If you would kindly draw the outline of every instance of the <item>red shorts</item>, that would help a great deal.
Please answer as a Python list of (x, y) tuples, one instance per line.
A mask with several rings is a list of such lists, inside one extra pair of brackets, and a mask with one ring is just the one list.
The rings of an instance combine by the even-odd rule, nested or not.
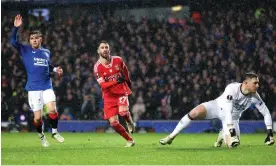
[(108, 119), (113, 116), (115, 116), (119, 114), (119, 106), (129, 106), (128, 96), (124, 96), (120, 97), (116, 99), (113, 100), (115, 101), (104, 102), (104, 119)]

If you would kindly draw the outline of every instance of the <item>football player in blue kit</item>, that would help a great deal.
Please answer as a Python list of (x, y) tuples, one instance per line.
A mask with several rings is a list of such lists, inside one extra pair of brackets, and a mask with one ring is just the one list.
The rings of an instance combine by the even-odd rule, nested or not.
[(56, 107), (56, 97), (54, 93), (52, 85), (52, 81), (50, 77), (50, 72), (56, 72), (59, 76), (63, 76), (63, 71), (61, 67), (54, 67), (50, 62), (50, 50), (46, 49), (41, 46), (43, 36), (41, 32), (37, 30), (31, 31), (29, 35), (29, 39), (30, 45), (24, 45), (19, 42), (17, 36), (18, 29), (22, 25), (23, 21), (21, 15), (17, 15), (14, 20), (14, 26), (12, 30), (10, 42), (19, 52), (22, 58), (23, 63), (27, 72), (27, 82), (25, 88), (28, 92), (28, 98), (29, 104), (31, 108), (34, 113), (34, 124), (37, 130), (41, 143), (42, 147), (48, 147), (49, 144), (43, 132), (43, 126), (42, 117), (43, 105), (45, 104), (47, 107), (50, 123), (52, 127), (52, 137), (56, 139), (59, 142), (64, 142), (64, 138), (59, 134), (57, 130), (58, 120), (58, 113)]

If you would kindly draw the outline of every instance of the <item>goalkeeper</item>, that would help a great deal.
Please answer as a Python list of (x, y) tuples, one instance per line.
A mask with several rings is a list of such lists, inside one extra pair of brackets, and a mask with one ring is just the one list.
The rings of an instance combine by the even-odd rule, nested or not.
[(265, 139), (265, 145), (274, 145), (274, 140), (272, 130), (272, 121), (270, 113), (268, 109), (263, 101), (257, 92), (259, 85), (259, 81), (258, 77), (255, 73), (251, 72), (245, 74), (244, 78), (242, 83), (231, 83), (226, 87), (224, 92), (221, 96), (214, 100), (207, 102), (203, 103), (196, 107), (183, 117), (170, 135), (160, 140), (161, 145), (171, 144), (175, 137), (194, 120), (199, 119), (213, 119), (217, 118), (221, 120), (223, 125), (223, 129), (219, 134), (217, 141), (215, 143), (215, 147), (220, 147), (223, 141), (230, 147), (234, 147), (240, 145), (240, 138), (239, 119), (244, 111), (252, 105), (250, 104), (254, 104), (257, 109), (261, 112), (264, 117), (264, 121), (267, 128), (267, 136)]

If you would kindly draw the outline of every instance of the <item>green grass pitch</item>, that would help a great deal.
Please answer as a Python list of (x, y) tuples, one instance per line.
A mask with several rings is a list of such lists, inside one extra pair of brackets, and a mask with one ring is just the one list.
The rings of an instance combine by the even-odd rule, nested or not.
[(241, 145), (236, 148), (229, 149), (224, 146), (214, 149), (213, 144), (218, 134), (180, 134), (171, 145), (165, 146), (160, 145), (158, 141), (166, 135), (164, 134), (134, 134), (136, 146), (129, 148), (124, 148), (125, 142), (118, 134), (90, 133), (61, 133), (65, 138), (65, 143), (58, 143), (50, 137), (49, 133), (46, 134), (50, 145), (49, 149), (41, 147), (40, 142), (36, 133), (2, 133), (1, 159), (3, 165), (19, 165), (17, 164), (40, 165), (52, 164), (59, 165), (61, 164), (66, 165), (91, 165), (95, 164), (99, 165), (104, 164), (117, 165), (121, 164), (128, 165), (188, 165), (207, 165), (215, 164), (240, 165), (252, 164), (256, 165), (260, 164), (265, 165), (267, 164), (272, 165), (276, 165), (276, 146), (265, 146), (263, 142), (266, 134), (243, 134), (241, 137)]

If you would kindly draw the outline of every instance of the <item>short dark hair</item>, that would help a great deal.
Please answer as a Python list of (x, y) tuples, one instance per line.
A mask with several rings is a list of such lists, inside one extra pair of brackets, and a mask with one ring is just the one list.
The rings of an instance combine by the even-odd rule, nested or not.
[(108, 44), (109, 46), (109, 43), (105, 40), (101, 40), (100, 43), (99, 41), (97, 46), (99, 49), (100, 44), (105, 43), (103, 44)]
[(252, 72), (249, 72), (245, 73), (243, 77), (243, 81), (248, 80), (246, 79), (258, 78), (258, 75), (256, 73)]
[(41, 31), (39, 30), (32, 30), (29, 34), (29, 40), (31, 36), (32, 35), (37, 34), (38, 35), (42, 37), (43, 37), (43, 35)]

